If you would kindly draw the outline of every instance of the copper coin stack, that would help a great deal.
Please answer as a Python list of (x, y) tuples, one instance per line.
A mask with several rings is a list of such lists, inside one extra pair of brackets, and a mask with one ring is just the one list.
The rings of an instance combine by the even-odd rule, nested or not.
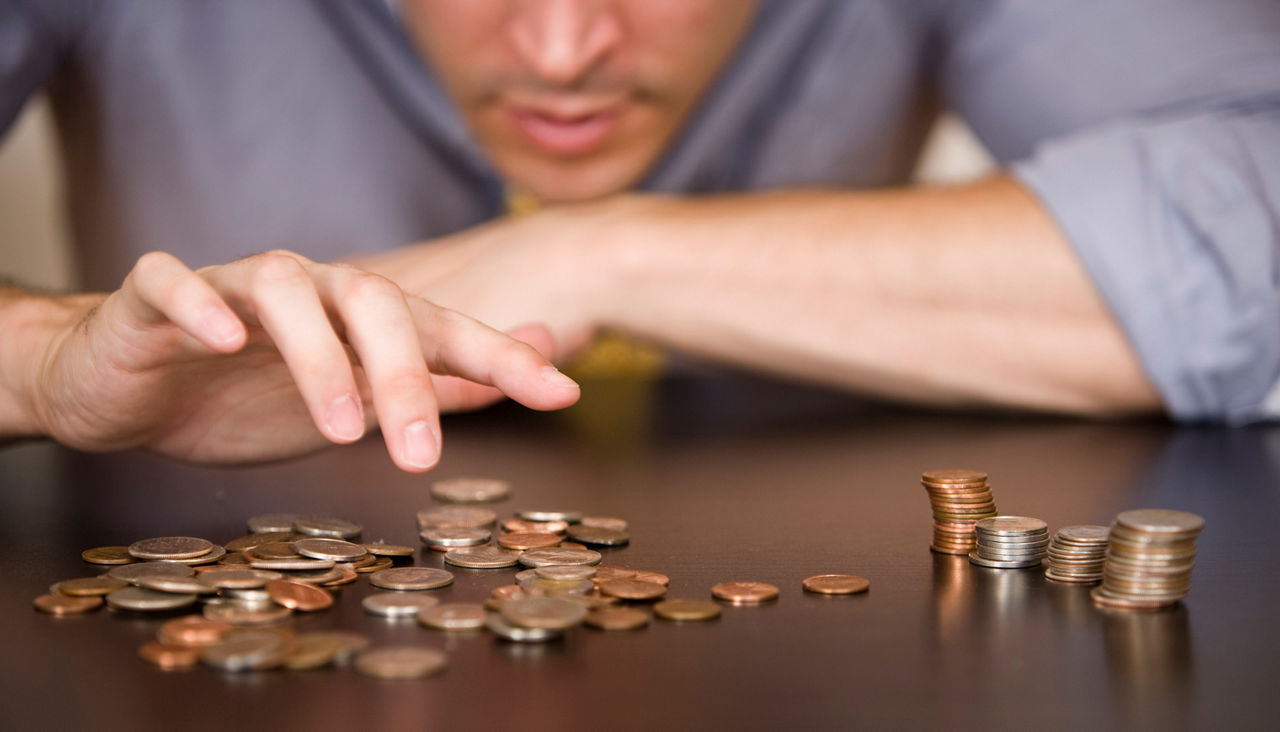
[(1111, 528), (1101, 585), (1093, 589), (1091, 594), (1094, 604), (1103, 608), (1129, 610), (1157, 610), (1175, 605), (1189, 592), (1196, 550), (1196, 540), (1204, 524), (1204, 519), (1194, 514), (1166, 509), (1146, 509), (1123, 512), (1117, 516)]
[(1047, 579), (1058, 582), (1076, 584), (1091, 584), (1101, 581), (1108, 542), (1109, 529), (1104, 526), (1081, 525), (1064, 527), (1055, 534), (1048, 548), (1045, 573)]
[(944, 554), (966, 556), (976, 547), (975, 523), (981, 519), (996, 516), (997, 511), (985, 472), (963, 469), (944, 469), (924, 472), (921, 481), (929, 496), (932, 508), (934, 532), (930, 550)]

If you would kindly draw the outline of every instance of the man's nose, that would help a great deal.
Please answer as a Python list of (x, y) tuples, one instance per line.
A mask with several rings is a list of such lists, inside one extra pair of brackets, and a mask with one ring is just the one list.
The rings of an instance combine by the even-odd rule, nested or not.
[(545, 82), (558, 85), (571, 85), (581, 80), (613, 51), (622, 36), (622, 28), (614, 0), (518, 0), (516, 12), (511, 20), (510, 33), (516, 52), (529, 69)]

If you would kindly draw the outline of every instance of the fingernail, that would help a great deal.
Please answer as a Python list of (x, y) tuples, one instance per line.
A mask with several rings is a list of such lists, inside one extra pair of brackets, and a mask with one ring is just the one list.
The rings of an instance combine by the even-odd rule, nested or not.
[(566, 388), (580, 388), (578, 384), (572, 379), (561, 372), (554, 366), (544, 366), (541, 370), (541, 375), (546, 382), (555, 386)]
[(239, 321), (219, 310), (214, 310), (206, 319), (204, 325), (205, 331), (213, 341), (222, 344), (234, 342), (239, 336), (241, 330)]
[(331, 405), (326, 417), (328, 430), (332, 436), (342, 440), (352, 441), (358, 439), (364, 432), (365, 426), (362, 405), (353, 395), (347, 394), (335, 400)]
[(440, 452), (439, 440), (429, 423), (425, 421), (417, 421), (408, 425), (405, 430), (404, 460), (413, 467), (426, 468), (435, 464), (438, 459)]

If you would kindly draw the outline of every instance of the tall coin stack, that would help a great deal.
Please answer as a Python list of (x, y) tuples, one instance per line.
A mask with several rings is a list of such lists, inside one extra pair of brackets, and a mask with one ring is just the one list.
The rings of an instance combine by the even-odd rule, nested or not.
[(1161, 509), (1147, 509), (1123, 512), (1117, 516), (1111, 528), (1101, 585), (1091, 590), (1094, 605), (1105, 608), (1132, 610), (1155, 610), (1174, 605), (1189, 592), (1192, 569), (1196, 552), (1196, 540), (1204, 524), (1203, 518), (1191, 513)]
[(1039, 566), (1046, 554), (1049, 539), (1047, 523), (1039, 519), (1015, 516), (997, 516), (980, 520), (975, 524), (976, 536), (976, 549), (969, 554), (970, 563), (992, 568), (1010, 569)]
[(1103, 568), (1108, 541), (1109, 530), (1106, 526), (1081, 525), (1064, 527), (1055, 534), (1048, 548), (1045, 575), (1047, 579), (1063, 583), (1088, 584), (1099, 582), (1103, 575)]
[(963, 469), (928, 470), (922, 476), (922, 484), (928, 493), (932, 508), (934, 531), (930, 549), (937, 553), (965, 556), (975, 548), (974, 524), (979, 520), (998, 515), (985, 472)]

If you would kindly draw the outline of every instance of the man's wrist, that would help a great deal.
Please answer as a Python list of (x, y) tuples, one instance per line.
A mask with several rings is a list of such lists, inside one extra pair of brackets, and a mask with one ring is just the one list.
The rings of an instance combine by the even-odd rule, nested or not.
[(5, 334), (0, 350), (0, 439), (45, 436), (48, 431), (38, 409), (40, 384), (51, 353), (58, 341), (80, 322), (102, 297), (85, 295), (54, 297), (12, 290), (0, 291), (0, 330)]

